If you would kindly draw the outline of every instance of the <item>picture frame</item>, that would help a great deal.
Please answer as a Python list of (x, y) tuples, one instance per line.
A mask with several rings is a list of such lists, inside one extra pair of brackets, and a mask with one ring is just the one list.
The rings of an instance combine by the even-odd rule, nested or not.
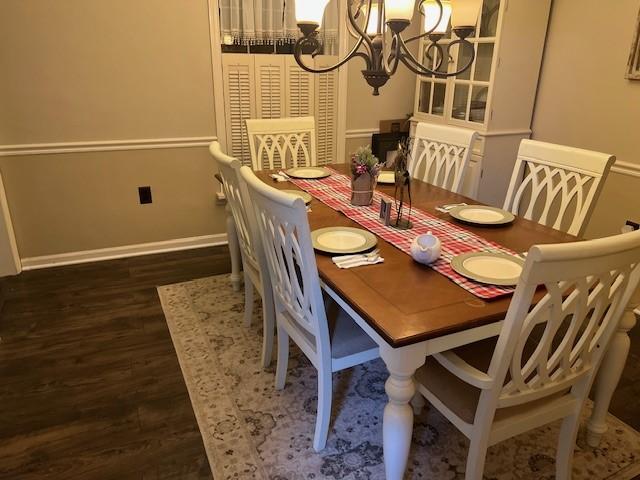
[(630, 80), (640, 80), (640, 11), (639, 11), (637, 19), (630, 53), (625, 77)]

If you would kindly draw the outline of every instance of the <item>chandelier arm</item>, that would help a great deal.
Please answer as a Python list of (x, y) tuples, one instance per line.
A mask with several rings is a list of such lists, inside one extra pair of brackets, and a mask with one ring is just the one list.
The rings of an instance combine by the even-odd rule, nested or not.
[[(368, 69), (372, 68), (373, 44), (371, 40), (365, 32), (359, 26), (353, 12), (352, 7), (357, 0), (349, 0), (348, 11), (348, 20), (354, 30), (358, 33), (359, 37), (357, 41), (348, 54), (341, 60), (331, 66), (319, 69), (307, 66), (302, 59), (302, 50), (304, 46), (309, 45), (315, 46), (316, 52), (319, 46), (317, 38), (317, 31), (307, 34), (303, 37), (299, 38), (294, 47), (294, 57), (299, 66), (304, 70), (313, 73), (326, 73), (335, 70), (345, 64), (351, 59), (356, 57), (360, 57), (364, 59)], [(364, 25), (368, 24), (371, 8), (371, 4), (373, 0), (366, 0), (368, 8)], [(357, 50), (364, 44), (370, 55), (367, 55)], [(363, 7), (359, 4), (358, 11)], [(315, 51), (311, 56), (315, 56)]]
[[(359, 26), (353, 12), (352, 7), (356, 0), (349, 0), (349, 4), (347, 9), (349, 22), (353, 28), (360, 37), (358, 41), (360, 45), (364, 42), (371, 57), (373, 55), (374, 49), (373, 43), (370, 37), (365, 31), (369, 22), (371, 12), (372, 2), (377, 0), (365, 0), (367, 5), (366, 14), (364, 25), (364, 30)], [(362, 9), (363, 5), (359, 5), (358, 12)]]
[[(400, 34), (394, 34), (392, 40), (391, 52), (388, 57), (383, 53), (384, 66), (386, 73), (390, 76), (394, 75), (396, 72), (401, 59), (401, 48), (400, 43), (397, 37)], [(393, 62), (393, 66), (390, 66), (390, 62)]]
[(439, 43), (434, 42), (428, 46), (426, 52), (432, 48), (436, 48), (441, 57), (435, 69), (433, 69), (426, 67), (419, 61), (415, 57), (409, 50), (401, 37), (399, 39), (402, 48), (401, 61), (413, 72), (420, 75), (426, 75), (449, 76), (449, 75), (437, 71), (440, 67), (444, 58), (444, 52), (442, 47)]
[(452, 46), (456, 45), (460, 45), (460, 49), (469, 47), (471, 54), (469, 60), (464, 66), (456, 71), (449, 74), (446, 76), (455, 76), (460, 74), (467, 70), (472, 65), (475, 60), (476, 56), (476, 49), (472, 43), (465, 39), (458, 39), (449, 43), (447, 47), (447, 56), (449, 57), (451, 54), (451, 50)]
[(364, 59), (367, 65), (367, 68), (371, 68), (371, 61), (368, 55), (363, 52), (357, 51), (363, 40), (359, 40), (349, 53), (341, 60), (332, 66), (316, 69), (305, 64), (302, 58), (303, 54), (302, 49), (306, 43), (306, 38), (300, 38), (294, 47), (294, 57), (298, 65), (304, 70), (311, 73), (327, 73), (339, 68), (353, 58), (360, 57)]

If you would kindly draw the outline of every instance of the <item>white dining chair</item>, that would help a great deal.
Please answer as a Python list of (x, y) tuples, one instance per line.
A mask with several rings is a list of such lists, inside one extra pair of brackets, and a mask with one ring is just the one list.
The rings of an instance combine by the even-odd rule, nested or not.
[(610, 170), (615, 161), (615, 156), (602, 153), (532, 140), (524, 139), (521, 144), (503, 209), (550, 227), (582, 237)]
[(411, 177), (451, 191), (457, 193), (461, 193), (463, 183), (469, 164), (473, 145), (479, 133), (469, 129), (422, 122), (417, 124), (413, 141), (409, 171)]
[[(498, 337), (430, 356), (415, 376), (419, 392), (470, 440), (465, 480), (481, 480), (488, 446), (562, 418), (556, 461), (556, 479), (570, 479), (573, 453), (581, 412), (604, 353), (640, 278), (640, 231), (612, 237), (577, 243), (535, 246), (529, 250), (523, 272)], [(541, 285), (544, 295), (537, 303), (534, 296)]]
[(338, 304), (322, 293), (304, 201), (300, 198), (280, 191), (260, 181), (249, 167), (242, 167), (241, 174), (248, 187), (256, 215), (271, 278), (275, 304), (278, 353), (275, 385), (278, 390), (283, 389), (285, 384), (289, 352), (289, 338), (291, 338), (318, 371), (318, 395), (317, 414), (313, 446), (316, 451), (322, 450), (326, 443), (331, 413), (332, 395), (332, 373), (357, 365), (379, 357), (378, 347), (371, 339)]
[(215, 141), (210, 144), (210, 152), (216, 163), (223, 181), (224, 192), (230, 207), (235, 224), (240, 247), (244, 278), (245, 297), (244, 320), (245, 326), (250, 327), (253, 315), (254, 297), (254, 287), (258, 292), (263, 302), (263, 331), (262, 364), (265, 368), (270, 365), (273, 351), (275, 324), (274, 306), (270, 279), (253, 210), (246, 186), (240, 176), (239, 172), (241, 165), (240, 161), (223, 153), (219, 143)]
[(265, 169), (288, 168), (303, 166), (317, 166), (316, 147), (316, 131), (315, 120), (313, 116), (273, 119), (247, 119), (246, 124), (252, 162), (252, 168), (256, 171)]

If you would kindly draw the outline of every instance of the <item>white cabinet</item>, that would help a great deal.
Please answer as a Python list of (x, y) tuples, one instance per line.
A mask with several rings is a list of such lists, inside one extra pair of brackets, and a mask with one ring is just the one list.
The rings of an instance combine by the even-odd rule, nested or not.
[[(227, 53), (222, 55), (227, 133), (227, 148), (232, 156), (239, 159), (243, 164), (251, 165), (245, 121), (251, 118), (275, 118), (305, 116), (313, 115), (316, 120), (317, 142), (317, 159), (319, 164), (333, 163), (337, 157), (337, 123), (338, 107), (337, 103), (338, 75), (337, 71), (317, 75), (302, 70), (291, 55), (262, 54), (237, 54)], [(313, 60), (307, 57), (306, 62), (309, 66), (315, 62), (316, 68), (327, 66), (336, 62), (336, 57), (319, 55)]]
[[(551, 0), (485, 0), (474, 37), (470, 38), (476, 52), (476, 58), (470, 69), (455, 77), (418, 76), (416, 82), (416, 96), (412, 123), (424, 121), (448, 124), (476, 130), (481, 134), (474, 148), (469, 174), (465, 181), (464, 194), (493, 205), (502, 206), (520, 141), (531, 135), (531, 123), (546, 33)], [(448, 61), (442, 62), (441, 70), (455, 71), (468, 62), (470, 52), (455, 46)], [(420, 51), (422, 58), (436, 62), (432, 51), (424, 52), (429, 40), (423, 40)], [(451, 41), (449, 33), (442, 43)]]

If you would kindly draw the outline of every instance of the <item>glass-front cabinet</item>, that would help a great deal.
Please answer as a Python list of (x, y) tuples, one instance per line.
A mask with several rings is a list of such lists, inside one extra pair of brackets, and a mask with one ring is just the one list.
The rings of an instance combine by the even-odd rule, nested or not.
[[(432, 122), (476, 130), (480, 133), (471, 158), (469, 170), (465, 177), (463, 194), (492, 205), (502, 206), (521, 139), (531, 136), (531, 122), (549, 15), (551, 0), (484, 0), (480, 17), (473, 36), (468, 38), (476, 52), (472, 66), (459, 75), (450, 77), (417, 75), (416, 81), (415, 101), (412, 127), (418, 122)], [(459, 70), (470, 61), (470, 48), (453, 45), (448, 57), (440, 61), (437, 48), (429, 47), (430, 39), (422, 38), (418, 54), (424, 63), (444, 73), (451, 73)], [(443, 47), (457, 38), (450, 29), (439, 42)]]
[[(458, 76), (447, 78), (435, 76), (428, 77), (422, 76), (418, 78), (416, 111), (424, 115), (448, 121), (468, 122), (484, 125), (487, 117), (487, 107), (491, 84), (493, 68), (497, 54), (496, 42), (498, 33), (501, 0), (485, 0), (474, 36), (469, 38), (476, 53), (475, 60), (470, 68)], [(421, 39), (420, 54), (425, 63), (434, 68), (440, 63), (438, 71), (447, 72), (457, 71), (469, 62), (471, 54), (469, 48), (461, 48), (456, 44), (451, 50), (449, 58), (441, 62), (436, 49), (432, 48), (428, 49), (429, 39)], [(451, 42), (451, 26), (440, 43), (444, 46)]]

